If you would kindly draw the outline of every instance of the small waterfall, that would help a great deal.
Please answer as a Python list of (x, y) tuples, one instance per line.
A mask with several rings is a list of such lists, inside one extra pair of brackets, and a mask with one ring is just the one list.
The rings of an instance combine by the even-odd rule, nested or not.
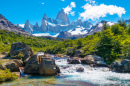
[(20, 73), (22, 75), (24, 75), (24, 67), (19, 67)]
[(28, 74), (24, 74), (24, 67), (19, 67), (20, 72), (20, 76), (26, 76), (24, 77), (28, 76)]

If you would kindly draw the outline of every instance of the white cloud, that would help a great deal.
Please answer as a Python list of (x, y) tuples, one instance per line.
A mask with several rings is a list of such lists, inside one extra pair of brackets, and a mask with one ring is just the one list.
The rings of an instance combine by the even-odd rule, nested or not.
[(44, 1), (43, 3), (40, 4), (44, 5)]
[(95, 1), (93, 0), (86, 0), (84, 1), (88, 2), (92, 4), (95, 4)]
[(70, 6), (66, 6), (68, 7), (64, 8), (65, 13), (69, 14), (71, 12), (72, 8)]
[(76, 5), (75, 2), (71, 2), (71, 7), (74, 7), (75, 9)]
[(64, 1), (66, 0), (62, 0), (60, 1)]
[(118, 7), (115, 5), (116, 6), (112, 5), (99, 4), (101, 5), (92, 4), (95, 3), (94, 1), (93, 3), (91, 4), (88, 3), (83, 6), (83, 7), (85, 11), (81, 13), (80, 14), (80, 18), (83, 18), (83, 20), (92, 19), (90, 20), (95, 20), (100, 18), (101, 17), (106, 17), (107, 14), (112, 15), (116, 14), (120, 17), (123, 16), (121, 15), (126, 13), (124, 12), (126, 12), (124, 8), (120, 7)]
[(70, 5), (69, 5), (65, 8), (64, 9), (65, 13), (70, 14), (73, 16), (75, 15), (75, 11), (72, 11), (72, 8), (75, 8), (76, 6), (75, 2), (71, 2)]
[(70, 13), (72, 16), (75, 16), (75, 11), (74, 11)]

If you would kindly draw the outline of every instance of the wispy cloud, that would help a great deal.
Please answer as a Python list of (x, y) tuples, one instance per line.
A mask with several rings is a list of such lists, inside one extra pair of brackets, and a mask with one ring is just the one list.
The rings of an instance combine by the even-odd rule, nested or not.
[(75, 8), (76, 6), (75, 2), (71, 2), (70, 5), (69, 5), (65, 8), (64, 9), (65, 13), (70, 14), (73, 16), (75, 15), (75, 11), (72, 11), (72, 8)]
[(40, 4), (44, 5), (44, 1), (43, 3)]
[(116, 5), (106, 5), (104, 4), (96, 5), (94, 1), (92, 0), (85, 0), (90, 2), (86, 4), (83, 6), (83, 7), (85, 11), (81, 13), (80, 14), (80, 18), (83, 18), (83, 20), (87, 20), (90, 19), (94, 21), (95, 20), (100, 18), (101, 17), (105, 17), (108, 15), (106, 14), (112, 15), (116, 14), (120, 17), (121, 17), (123, 16), (121, 15), (126, 13), (125, 9), (121, 7), (117, 7)]
[(66, 0), (62, 0), (60, 1), (64, 1)]

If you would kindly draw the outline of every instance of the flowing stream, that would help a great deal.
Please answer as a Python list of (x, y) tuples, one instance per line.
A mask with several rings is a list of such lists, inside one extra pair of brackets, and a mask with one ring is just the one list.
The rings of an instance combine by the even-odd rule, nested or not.
[[(11, 82), (7, 82), (0, 85), (5, 86), (96, 86), (113, 85), (130, 86), (130, 74), (126, 73), (116, 73), (108, 70), (110, 69), (106, 67), (97, 67), (99, 68), (90, 67), (89, 65), (75, 64), (68, 64), (67, 62), (67, 58), (58, 58), (51, 57), (55, 59), (56, 63), (60, 68), (61, 72), (59, 76), (41, 76), (35, 75), (27, 77), (22, 77), (14, 81)], [(84, 72), (77, 72), (76, 69), (77, 67), (81, 67), (84, 68)]]

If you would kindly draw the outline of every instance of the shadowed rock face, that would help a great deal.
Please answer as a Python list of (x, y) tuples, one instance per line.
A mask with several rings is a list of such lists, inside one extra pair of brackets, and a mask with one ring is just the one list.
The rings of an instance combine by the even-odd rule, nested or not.
[(64, 25), (69, 24), (70, 24), (70, 22), (68, 16), (64, 11), (63, 8), (57, 15), (56, 19), (59, 20), (57, 21)]
[(59, 38), (65, 38), (66, 40), (66, 37), (70, 37), (71, 35), (71, 33), (67, 32), (62, 32), (64, 31), (60, 32), (60, 34), (56, 37)]
[(33, 25), (30, 24), (29, 20), (28, 20), (25, 22), (24, 29), (30, 33), (34, 32), (33, 31)]
[(58, 38), (70, 39), (74, 39), (73, 40), (78, 38), (82, 38), (86, 36), (87, 36), (87, 34), (79, 35), (70, 35), (72, 34), (66, 31), (62, 31), (62, 33), (61, 31), (57, 37)]
[(32, 35), (19, 27), (15, 25), (9, 21), (2, 15), (0, 13), (0, 29), (6, 30), (14, 32), (23, 34), (28, 35)]
[(40, 28), (37, 22), (36, 23), (33, 27), (34, 30), (40, 31)]

